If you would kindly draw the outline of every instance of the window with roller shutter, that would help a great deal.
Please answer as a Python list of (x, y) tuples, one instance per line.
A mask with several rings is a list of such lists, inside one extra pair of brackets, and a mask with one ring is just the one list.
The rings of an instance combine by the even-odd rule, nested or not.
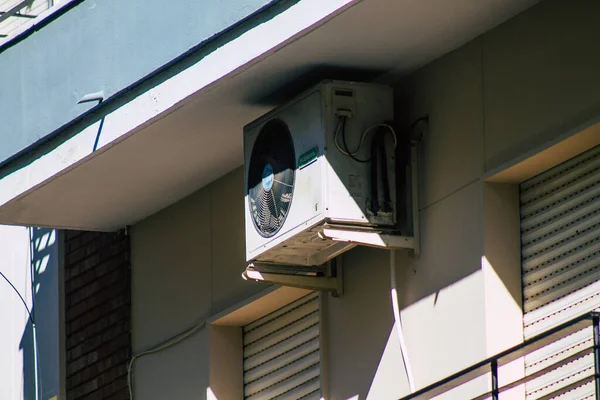
[[(600, 309), (600, 145), (521, 184), (520, 197), (524, 325), (525, 340), (586, 312)], [(593, 381), (581, 379), (593, 371), (593, 354), (579, 353), (581, 349), (589, 347), (592, 342), (592, 329), (590, 327), (569, 336), (530, 355), (525, 359), (527, 375), (532, 375), (559, 360), (574, 357), (572, 361), (533, 380), (526, 385), (527, 399), (552, 398), (568, 391), (571, 399), (594, 398)]]
[(278, 399), (321, 399), (320, 371), (320, 299), (317, 291), (298, 300), (243, 327), (244, 379), (244, 398), (249, 400)]

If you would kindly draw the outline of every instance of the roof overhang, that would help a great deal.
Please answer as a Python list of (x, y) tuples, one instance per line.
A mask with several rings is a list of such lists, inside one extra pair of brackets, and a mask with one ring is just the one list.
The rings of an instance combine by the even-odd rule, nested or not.
[[(68, 134), (68, 139), (17, 160), (0, 171), (0, 223), (91, 230), (114, 230), (137, 222), (188, 195), (243, 164), (241, 127), (274, 107), (282, 100), (320, 78), (347, 78), (368, 80), (387, 72), (406, 73), (454, 49), (532, 5), (537, 0), (490, 0), (474, 2), (470, 0), (361, 0), (301, 0), (274, 17), (259, 24), (210, 52), (194, 64), (147, 90), (84, 127)], [(93, 150), (100, 127), (99, 147)]]

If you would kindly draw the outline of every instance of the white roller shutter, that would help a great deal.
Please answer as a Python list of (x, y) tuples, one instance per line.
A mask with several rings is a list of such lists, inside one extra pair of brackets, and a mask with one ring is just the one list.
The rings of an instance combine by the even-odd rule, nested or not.
[[(520, 190), (524, 315), (524, 334), (527, 339), (583, 313), (600, 308), (600, 145), (521, 184)], [(528, 399), (554, 398), (570, 385), (593, 372), (593, 354), (583, 354), (570, 363), (528, 383), (526, 389)], [(592, 331), (589, 327), (526, 357), (526, 373), (531, 374), (579, 352), (592, 344)], [(592, 398), (594, 393), (593, 382), (575, 385), (568, 393), (568, 399)]]
[(244, 327), (244, 387), (245, 399), (257, 400), (268, 399), (320, 399), (320, 327), (319, 292), (314, 292)]

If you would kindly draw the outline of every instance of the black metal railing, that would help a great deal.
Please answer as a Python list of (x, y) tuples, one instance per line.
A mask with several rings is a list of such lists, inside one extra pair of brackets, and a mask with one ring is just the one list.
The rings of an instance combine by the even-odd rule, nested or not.
[(5, 1), (0, 0), (0, 39), (5, 38), (15, 31), (29, 20), (34, 19), (41, 13), (53, 6), (54, 0), (24, 0), (16, 2), (11, 0)]
[[(544, 396), (544, 398), (553, 398), (590, 382), (595, 381), (595, 398), (600, 400), (600, 330), (599, 326), (600, 312), (589, 312), (523, 342), (498, 354), (402, 398), (401, 400), (428, 400), (457, 388), (487, 374), (491, 374), (490, 391), (474, 398), (478, 400), (488, 399), (498, 400), (502, 393), (517, 387), (546, 374), (577, 359), (593, 353), (594, 357), (594, 364), (593, 373), (585, 376), (549, 395)], [(593, 338), (592, 345), (569, 356), (561, 359), (544, 368), (502, 386), (499, 385), (498, 376), (499, 368), (528, 355), (589, 326), (593, 328)]]

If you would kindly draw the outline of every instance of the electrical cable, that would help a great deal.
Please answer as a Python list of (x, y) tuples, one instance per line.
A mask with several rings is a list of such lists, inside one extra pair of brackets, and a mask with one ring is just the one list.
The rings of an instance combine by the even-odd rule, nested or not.
[(341, 122), (342, 128), (341, 126), (342, 134), (342, 142), (345, 150), (345, 154), (354, 160), (354, 161), (362, 163), (368, 163), (371, 159), (362, 160), (355, 157), (355, 155), (360, 149), (360, 148), (354, 153), (350, 152), (346, 141), (346, 132), (345, 132), (347, 117), (340, 117), (342, 118)]
[[(429, 121), (429, 115), (425, 115), (422, 117), (418, 118), (415, 120), (408, 126), (407, 131), (409, 135), (412, 131), (420, 122), (424, 122), (428, 123)], [(420, 140), (421, 138), (422, 137), (417, 138)]]
[(387, 124), (377, 124), (368, 128), (363, 132), (360, 143), (359, 148), (357, 152), (359, 151), (363, 144), (364, 139), (369, 132), (375, 129), (380, 128), (385, 128), (392, 134), (394, 141), (394, 150), (397, 146), (397, 136), (395, 130), (391, 125)]
[(341, 130), (342, 120), (343, 117), (340, 117), (340, 119), (336, 127), (336, 129), (334, 137), (334, 142), (338, 151), (343, 154), (348, 156), (349, 154), (340, 147), (338, 140), (339, 131)]
[[(378, 197), (377, 171), (378, 167), (378, 158), (381, 158), (383, 187), (384, 193), (384, 210), (387, 212), (391, 211), (389, 204), (391, 200), (389, 184), (387, 176), (388, 176), (384, 137), (384, 132), (380, 133), (380, 129), (384, 128), (392, 134), (394, 141), (394, 149), (397, 149), (398, 139), (395, 130), (391, 125), (383, 123), (370, 126), (363, 132), (357, 149), (353, 152), (349, 150), (346, 138), (346, 130), (347, 116), (342, 115), (336, 129), (334, 137), (334, 143), (340, 152), (357, 162), (364, 163), (371, 162), (371, 210), (376, 216), (379, 210)], [(377, 129), (371, 142), (371, 157), (365, 160), (354, 157), (359, 153), (363, 146), (365, 138), (368, 134)], [(341, 148), (338, 139), (341, 130), (343, 148)]]
[(345, 126), (345, 121), (347, 117), (341, 115), (340, 120), (337, 126), (334, 138), (334, 142), (338, 150), (343, 154), (350, 157), (357, 155), (360, 151), (364, 143), (364, 140), (368, 133), (377, 128), (383, 127), (389, 130), (392, 135), (394, 139), (394, 148), (398, 147), (397, 146), (397, 137), (396, 133), (394, 129), (391, 125), (387, 124), (378, 124), (371, 126), (364, 131), (361, 137), (359, 145), (356, 151), (352, 152), (348, 151), (348, 149), (344, 150), (339, 144), (338, 137), (343, 123)]
[(159, 352), (177, 344), (188, 338), (198, 331), (202, 329), (206, 326), (206, 321), (201, 321), (190, 328), (158, 344), (132, 356), (127, 369), (127, 382), (130, 400), (134, 400), (134, 397), (132, 381), (133, 365), (135, 361), (143, 356)]
[(30, 321), (33, 325), (34, 321), (32, 315), (32, 314), (24, 299), (20, 293), (7, 277), (0, 271), (0, 274), (12, 288), (18, 296), (26, 309), (29, 316)]

